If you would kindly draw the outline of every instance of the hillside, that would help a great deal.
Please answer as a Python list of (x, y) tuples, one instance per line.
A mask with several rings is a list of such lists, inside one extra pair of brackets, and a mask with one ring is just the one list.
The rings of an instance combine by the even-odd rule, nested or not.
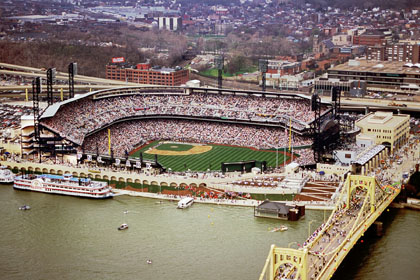
[(354, 7), (363, 8), (370, 8), (377, 7), (384, 8), (401, 9), (405, 9), (420, 8), (420, 1), (416, 0), (401, 0), (397, 1), (393, 0), (353, 0), (349, 1), (335, 0), (305, 0), (305, 3), (309, 3), (313, 5), (318, 8), (325, 8), (329, 6), (331, 7), (344, 8), (350, 8)]

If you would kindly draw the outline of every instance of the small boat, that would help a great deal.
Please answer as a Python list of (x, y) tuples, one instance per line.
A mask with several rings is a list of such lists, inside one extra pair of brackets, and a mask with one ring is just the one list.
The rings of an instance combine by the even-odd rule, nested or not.
[(123, 230), (128, 229), (128, 224), (125, 223), (121, 224), (118, 228), (118, 230)]
[(148, 259), (150, 260), (147, 260), (147, 264), (152, 264), (152, 260)]
[(288, 227), (284, 225), (279, 226), (281, 227), (276, 227), (272, 230), (270, 231), (272, 232), (276, 232), (280, 231), (280, 232), (288, 230)]
[(22, 205), (24, 206), (20, 206), (19, 209), (20, 210), (30, 210), (31, 208), (31, 207), (27, 205)]
[(193, 204), (194, 200), (195, 199), (191, 197), (187, 197), (182, 199), (178, 202), (178, 204), (177, 208), (182, 209), (187, 208)]

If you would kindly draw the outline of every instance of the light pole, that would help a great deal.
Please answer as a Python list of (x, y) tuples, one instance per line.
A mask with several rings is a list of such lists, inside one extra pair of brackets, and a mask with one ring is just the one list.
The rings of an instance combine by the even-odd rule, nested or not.
[(284, 172), (285, 170), (287, 158), (286, 151), (286, 147), (284, 147), (284, 160), (283, 158)]
[(279, 147), (274, 145), (271, 145), (272, 147), (276, 149), (276, 163), (275, 167), (278, 168), (278, 151)]
[(308, 238), (311, 234), (311, 224), (317, 220), (311, 220), (308, 225)]

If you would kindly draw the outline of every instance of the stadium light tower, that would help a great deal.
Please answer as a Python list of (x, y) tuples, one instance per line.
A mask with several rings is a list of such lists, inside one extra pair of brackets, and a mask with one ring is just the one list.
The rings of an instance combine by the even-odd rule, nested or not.
[(334, 118), (339, 119), (339, 114), (341, 103), (341, 91), (339, 87), (337, 86), (333, 86), (331, 89), (331, 99), (334, 105)]
[(55, 81), (56, 77), (56, 69), (54, 68), (49, 68), (46, 73), (47, 75), (47, 98), (48, 106), (53, 104), (54, 100), (53, 93), (53, 85)]
[(223, 55), (222, 55), (215, 57), (214, 62), (215, 66), (218, 71), (218, 88), (221, 89), (222, 87), (222, 73), (224, 66), (224, 59)]
[(69, 99), (74, 97), (74, 76), (77, 75), (77, 63), (72, 63), (74, 62), (70, 63), (68, 67), (69, 79)]
[(36, 77), (32, 82), (33, 102), (34, 123), (34, 125), (35, 141), (38, 147), (39, 164), (40, 162), (41, 164), (41, 156), (40, 131), (39, 124), (40, 114), (39, 101), (39, 97), (42, 91), (42, 80), (40, 77)]
[(262, 91), (266, 91), (266, 75), (268, 68), (268, 60), (264, 59), (259, 59), (259, 69), (262, 75)]
[(312, 124), (313, 145), (314, 157), (315, 162), (318, 163), (321, 159), (321, 138), (320, 140), (321, 134), (321, 99), (317, 93), (314, 93), (311, 98), (311, 111), (315, 111), (315, 119)]

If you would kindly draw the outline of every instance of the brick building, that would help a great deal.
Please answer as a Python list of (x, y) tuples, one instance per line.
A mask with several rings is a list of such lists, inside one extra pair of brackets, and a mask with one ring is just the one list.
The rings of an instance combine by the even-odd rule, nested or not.
[(179, 86), (186, 83), (189, 79), (189, 74), (188, 70), (183, 69), (179, 67), (173, 68), (166, 68), (150, 67), (150, 64), (145, 63), (143, 64), (138, 64), (132, 67), (127, 67), (121, 66), (114, 64), (110, 64), (106, 66), (106, 78), (108, 79), (124, 81), (135, 83), (144, 84), (158, 85), (175, 86)]
[(409, 90), (418, 90), (420, 87), (420, 74), (419, 69), (420, 65), (414, 65), (410, 63), (387, 61), (382, 62), (361, 60), (351, 60), (347, 63), (341, 64), (329, 69), (328, 70), (328, 79), (336, 79), (342, 81), (365, 81), (368, 87), (388, 89)]
[(381, 46), (386, 44), (391, 38), (391, 34), (389, 31), (379, 30), (369, 30), (364, 33), (360, 35), (354, 35), (353, 38), (353, 45), (378, 46), (377, 45)]
[(297, 73), (301, 72), (301, 62), (291, 62), (284, 60), (268, 60), (268, 68), (267, 73), (272, 74), (280, 74), (280, 76), (287, 75), (293, 75)]
[(384, 61), (396, 61), (401, 62), (420, 63), (420, 44), (390, 44), (392, 45), (380, 46), (371, 46), (367, 48), (366, 58), (367, 60)]

